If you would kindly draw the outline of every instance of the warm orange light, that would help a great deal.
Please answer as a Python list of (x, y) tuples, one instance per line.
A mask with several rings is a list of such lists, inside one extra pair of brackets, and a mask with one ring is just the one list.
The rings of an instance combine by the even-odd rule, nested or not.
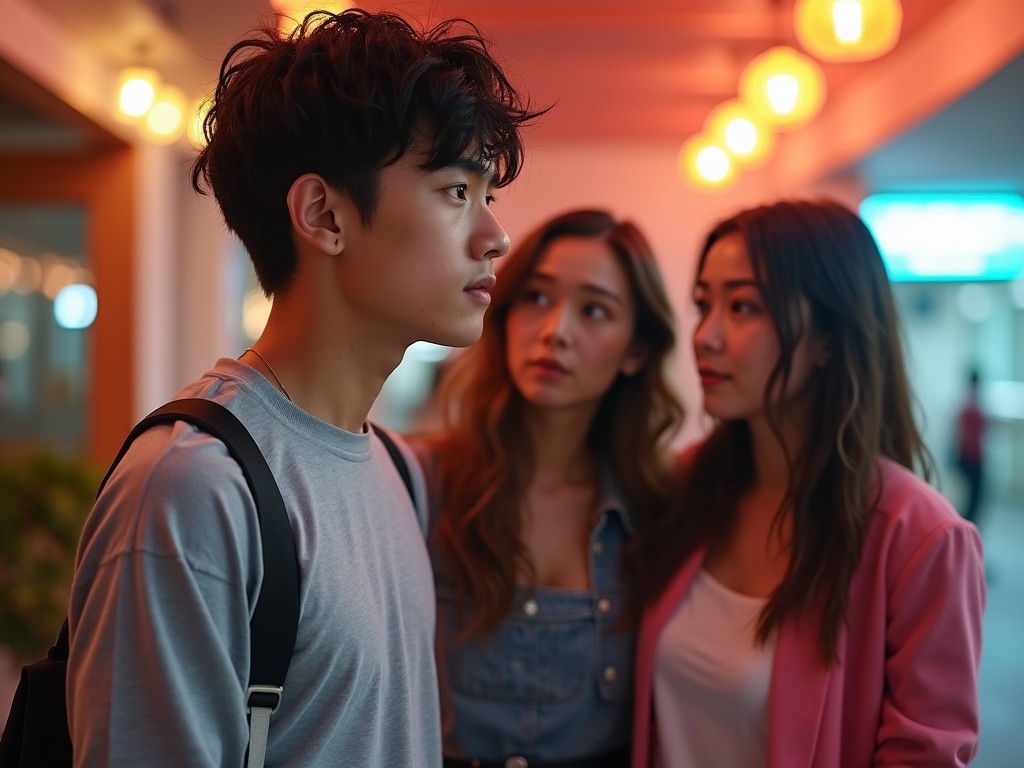
[(195, 101), (189, 111), (189, 119), (186, 128), (186, 136), (190, 144), (197, 149), (201, 149), (206, 146), (207, 141), (204, 130), (204, 122), (211, 106), (211, 101), (210, 97), (202, 97)]
[(165, 85), (159, 91), (152, 107), (146, 116), (145, 125), (146, 136), (150, 141), (160, 144), (170, 144), (178, 140), (184, 132), (186, 116), (186, 100), (182, 91), (175, 86)]
[(118, 101), (117, 118), (123, 122), (136, 122), (146, 115), (153, 104), (160, 81), (159, 75), (154, 69), (147, 67), (130, 67), (122, 70), (119, 76), (117, 85)]
[(710, 191), (724, 190), (729, 187), (736, 177), (736, 168), (728, 152), (705, 135), (699, 134), (687, 140), (680, 149), (677, 159), (677, 171), (682, 180), (700, 189)]
[(286, 38), (300, 25), (308, 13), (318, 10), (326, 11), (336, 14), (356, 6), (347, 0), (324, 0), (320, 2), (316, 0), (271, 0), (271, 5), (278, 16), (278, 33), (280, 37)]
[(886, 54), (898, 43), (902, 22), (902, 8), (899, 0), (796, 0), (794, 8), (794, 26), (799, 43), (811, 54), (822, 61), (837, 62), (866, 61)]
[(780, 130), (793, 130), (806, 124), (820, 112), (825, 100), (826, 88), (824, 75), (819, 65), (812, 59), (787, 46), (778, 46), (768, 50), (751, 61), (741, 74), (739, 88), (740, 98), (759, 115)]
[(740, 164), (747, 166), (756, 166), (762, 164), (770, 156), (774, 146), (774, 133), (768, 124), (752, 109), (736, 98), (721, 104), (710, 113), (704, 125), (704, 133), (709, 139), (723, 148)]

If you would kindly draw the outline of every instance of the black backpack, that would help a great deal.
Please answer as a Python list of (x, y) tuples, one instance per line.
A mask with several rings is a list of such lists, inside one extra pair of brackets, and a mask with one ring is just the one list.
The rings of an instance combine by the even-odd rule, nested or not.
[[(231, 456), (239, 463), (254, 496), (260, 525), (265, 576), (251, 622), (251, 665), (247, 701), (253, 722), (259, 716), (267, 721), (279, 703), (297, 632), (299, 584), (294, 540), (280, 491), (260, 450), (244, 426), (228, 409), (208, 399), (190, 398), (169, 402), (140, 421), (128, 436), (100, 485), (100, 491), (136, 436), (155, 425), (187, 421), (224, 442)], [(67, 721), (65, 684), (69, 649), (68, 628), (65, 618), (54, 646), (50, 648), (46, 658), (24, 667), (0, 742), (0, 768), (71, 767), (72, 751)], [(410, 470), (396, 445), (382, 429), (373, 429), (385, 445), (415, 503)]]

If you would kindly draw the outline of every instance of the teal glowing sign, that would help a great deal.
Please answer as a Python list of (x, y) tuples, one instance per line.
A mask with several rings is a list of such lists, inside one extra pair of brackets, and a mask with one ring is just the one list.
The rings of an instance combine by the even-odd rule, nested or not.
[(860, 214), (878, 242), (892, 281), (1006, 281), (1024, 278), (1024, 198), (1014, 193), (944, 193), (883, 193), (869, 196), (861, 203)]

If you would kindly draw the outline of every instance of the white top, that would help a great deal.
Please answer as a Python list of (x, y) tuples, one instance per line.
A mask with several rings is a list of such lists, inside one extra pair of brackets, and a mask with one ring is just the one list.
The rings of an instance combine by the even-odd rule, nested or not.
[(752, 768), (766, 765), (768, 700), (775, 639), (774, 634), (763, 647), (756, 642), (757, 621), (767, 599), (733, 592), (702, 569), (661, 635), (657, 645), (654, 678), (654, 698), (656, 735), (653, 752), (655, 768)]

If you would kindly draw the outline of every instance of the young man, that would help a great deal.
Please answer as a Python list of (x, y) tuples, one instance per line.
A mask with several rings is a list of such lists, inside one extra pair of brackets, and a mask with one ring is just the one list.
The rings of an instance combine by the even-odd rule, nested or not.
[[(406, 490), (382, 443), (364, 426), (369, 407), (410, 343), (422, 339), (457, 347), (477, 340), (494, 279), (492, 260), (508, 251), (508, 239), (489, 208), (492, 189), (514, 180), (523, 159), (519, 127), (534, 117), (473, 30), (461, 34), (452, 22), (421, 34), (395, 15), (354, 12), (312, 15), (292, 37), (281, 41), (271, 33), (237, 44), (227, 55), (207, 124), (209, 143), (195, 162), (193, 185), (210, 184), (228, 224), (246, 245), (262, 287), (275, 299), (266, 331), (238, 360), (225, 359), (178, 395), (222, 402), (243, 421), (267, 458), (291, 518), (300, 570), (300, 624), (282, 701), (270, 724), (266, 765), (440, 766), (440, 733), (433, 651), (434, 597), (421, 526)], [(264, 574), (255, 505), (241, 472), (221, 442), (185, 423), (151, 429), (136, 440), (108, 482), (83, 531), (70, 609), (69, 720), (76, 765), (242, 765), (249, 736), (243, 693), (248, 683), (251, 615)], [(422, 496), (422, 477), (414, 473), (417, 495)]]

